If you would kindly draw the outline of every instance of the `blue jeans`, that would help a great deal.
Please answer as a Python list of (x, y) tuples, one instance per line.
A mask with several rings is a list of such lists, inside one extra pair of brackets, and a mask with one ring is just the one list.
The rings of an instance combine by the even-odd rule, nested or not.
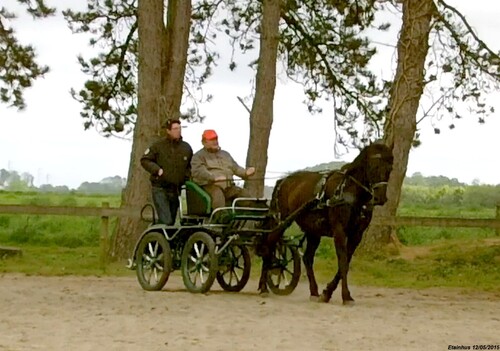
[(179, 200), (177, 192), (158, 187), (152, 186), (152, 195), (153, 201), (158, 217), (160, 224), (173, 225), (175, 222), (176, 217), (179, 206)]

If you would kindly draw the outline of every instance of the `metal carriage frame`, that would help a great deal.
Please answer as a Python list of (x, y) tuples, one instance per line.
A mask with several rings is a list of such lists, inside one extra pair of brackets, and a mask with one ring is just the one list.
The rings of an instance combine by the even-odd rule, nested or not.
[[(152, 291), (161, 290), (167, 282), (172, 271), (180, 270), (186, 289), (193, 293), (204, 293), (209, 291), (216, 280), (224, 291), (239, 292), (244, 288), (250, 278), (251, 264), (251, 252), (264, 237), (278, 228), (265, 229), (261, 227), (270, 217), (268, 206), (262, 208), (262, 203), (267, 203), (267, 199), (257, 198), (236, 198), (230, 206), (211, 210), (210, 196), (194, 182), (187, 182), (183, 190), (187, 204), (185, 212), (180, 198), (179, 225), (169, 226), (156, 223), (153, 206), (153, 222), (139, 237), (128, 265), (130, 269), (135, 269), (139, 283), (144, 290)], [(299, 251), (299, 238), (285, 237), (279, 241), (273, 256), (273, 265), (268, 277), (268, 284), (272, 292), (279, 295), (288, 295), (295, 289), (300, 278), (301, 265)], [(249, 201), (256, 202), (260, 207), (250, 207), (240, 205)], [(292, 221), (284, 221), (279, 227), (289, 226)]]

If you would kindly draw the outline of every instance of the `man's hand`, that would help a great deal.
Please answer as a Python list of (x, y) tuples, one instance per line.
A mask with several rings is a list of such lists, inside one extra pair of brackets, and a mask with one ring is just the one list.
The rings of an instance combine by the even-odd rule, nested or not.
[(163, 173), (163, 169), (160, 168), (157, 174), (160, 178), (161, 177)]
[(246, 175), (248, 176), (252, 176), (255, 172), (255, 167), (250, 167), (246, 169)]

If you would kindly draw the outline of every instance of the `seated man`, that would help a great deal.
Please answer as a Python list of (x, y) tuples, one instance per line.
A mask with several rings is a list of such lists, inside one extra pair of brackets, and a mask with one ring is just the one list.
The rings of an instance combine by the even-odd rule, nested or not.
[(250, 167), (246, 169), (239, 166), (228, 152), (223, 150), (219, 146), (217, 133), (213, 130), (205, 130), (202, 135), (202, 140), (203, 148), (194, 154), (191, 161), (192, 180), (203, 187), (210, 195), (212, 199), (212, 209), (227, 206), (237, 197), (251, 197), (248, 191), (234, 185), (233, 174), (245, 180), (255, 173), (255, 167)]

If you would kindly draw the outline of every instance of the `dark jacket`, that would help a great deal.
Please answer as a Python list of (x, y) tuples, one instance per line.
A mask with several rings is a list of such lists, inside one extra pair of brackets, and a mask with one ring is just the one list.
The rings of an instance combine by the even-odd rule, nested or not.
[[(173, 140), (167, 137), (154, 142), (145, 152), (141, 158), (141, 164), (145, 170), (151, 174), (150, 179), (152, 185), (172, 190), (173, 191), (179, 191), (181, 185), (190, 178), (190, 174), (191, 168), (190, 164), (193, 153), (191, 146), (186, 142), (179, 140)], [(163, 173), (161, 177), (158, 176), (158, 171), (163, 168)]]

